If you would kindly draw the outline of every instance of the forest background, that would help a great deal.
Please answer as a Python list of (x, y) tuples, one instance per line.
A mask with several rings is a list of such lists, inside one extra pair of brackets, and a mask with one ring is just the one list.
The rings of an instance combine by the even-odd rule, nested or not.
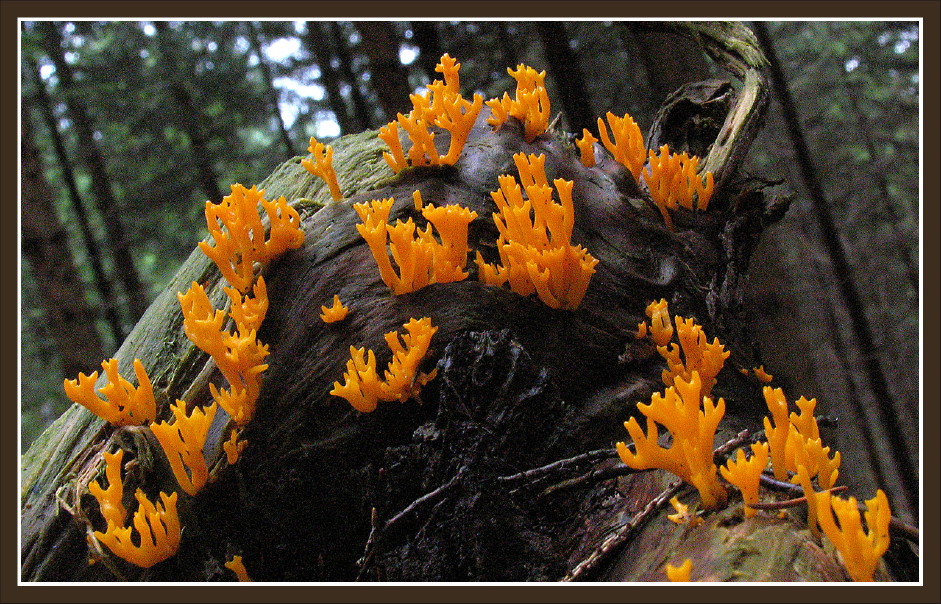
[[(721, 76), (693, 41), (631, 21), (180, 21), (25, 21), (21, 33), (22, 160), (21, 237), (21, 451), (68, 406), (61, 380), (99, 369), (206, 232), (202, 209), (206, 199), (219, 200), (233, 183), (256, 184), (291, 156), (304, 155), (310, 135), (325, 143), (338, 136), (380, 127), (409, 106), (408, 95), (437, 77), (433, 67), (445, 51), (460, 60), (462, 88), (492, 99), (516, 85), (505, 69), (521, 62), (547, 71), (548, 91), (562, 128), (577, 133), (607, 111), (631, 114), (646, 133), (660, 104), (683, 83)], [(863, 497), (885, 487), (899, 516), (917, 520), (921, 361), (920, 356), (920, 27), (915, 21), (774, 21), (751, 24), (780, 75), (765, 128), (753, 148), (745, 171), (780, 184), (794, 200), (785, 218), (767, 232), (754, 259), (745, 300), (765, 366), (789, 397), (817, 397), (819, 411), (838, 419), (832, 443), (845, 456), (844, 481)]]

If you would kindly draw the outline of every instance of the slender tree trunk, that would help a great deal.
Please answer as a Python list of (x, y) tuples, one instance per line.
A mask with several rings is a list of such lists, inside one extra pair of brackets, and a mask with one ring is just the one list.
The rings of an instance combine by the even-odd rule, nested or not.
[(32, 267), (42, 293), (40, 297), (46, 319), (46, 326), (55, 343), (62, 362), (63, 377), (73, 377), (80, 371), (87, 372), (99, 362), (104, 355), (101, 341), (95, 328), (95, 314), (86, 302), (84, 292), (69, 245), (66, 231), (59, 221), (52, 202), (53, 193), (43, 173), (40, 153), (34, 142), (32, 124), (25, 104), (23, 108), (21, 141), (22, 159), (22, 250)]
[[(880, 473), (879, 482), (883, 484), (900, 483), (903, 488), (896, 493), (903, 507), (917, 517), (917, 506), (912, 499), (919, 492), (918, 467), (895, 408), (901, 406), (894, 396), (877, 355), (873, 330), (865, 312), (865, 306), (852, 278), (852, 269), (839, 233), (836, 222), (827, 200), (802, 129), (795, 104), (789, 93), (783, 73), (765, 24), (757, 21), (754, 26), (755, 33), (769, 62), (772, 87), (780, 103), (790, 139), (823, 236), (822, 241), (833, 267), (835, 288), (850, 317), (853, 337), (862, 353), (865, 370), (858, 376), (880, 403), (874, 409), (879, 425), (862, 422), (861, 427), (869, 433), (868, 443), (891, 442), (891, 455), (886, 455), (873, 451), (873, 467)], [(865, 410), (859, 409), (860, 416), (865, 418)]]
[(407, 73), (399, 61), (399, 39), (391, 22), (369, 21), (358, 21), (354, 23), (362, 37), (364, 50), (368, 57), (372, 84), (387, 119), (394, 120), (398, 112), (407, 113), (411, 107), (409, 97), (412, 91), (408, 83)]
[(62, 180), (66, 187), (81, 232), (82, 240), (92, 271), (94, 285), (100, 299), (100, 307), (109, 328), (112, 344), (109, 349), (117, 347), (127, 334), (123, 327), (116, 308), (116, 300), (111, 281), (106, 274), (102, 261), (102, 255), (92, 230), (85, 202), (78, 190), (70, 159), (65, 149), (45, 86), (40, 75), (38, 67), (31, 58), (26, 58), (27, 66), (33, 78), (38, 107), (42, 115), (62, 173)]
[(288, 157), (296, 155), (295, 147), (281, 114), (278, 99), (278, 93), (273, 84), (273, 78), (271, 70), (264, 56), (257, 25), (249, 20), (246, 24), (250, 43), (259, 60), (259, 66), (266, 89), (269, 105), (277, 123), (282, 142)]
[(354, 116), (359, 125), (356, 131), (372, 128), (374, 121), (373, 112), (362, 91), (359, 78), (354, 69), (348, 41), (342, 30), (340, 24), (335, 22), (321, 23), (320, 28), (325, 39), (329, 36), (333, 43), (333, 49), (338, 59), (341, 78), (349, 84)]
[[(889, 192), (889, 187), (885, 172), (880, 170), (876, 173), (875, 177), (881, 200), (880, 204), (886, 211), (890, 217), (889, 221), (896, 243), (895, 247), (904, 263), (909, 284), (916, 292), (919, 285), (919, 273), (917, 260), (912, 255), (913, 246), (911, 239), (900, 232), (898, 226), (902, 220)], [(861, 93), (848, 84), (847, 97), (855, 117), (857, 125), (856, 132), (866, 148), (871, 162), (879, 162), (881, 156), (871, 135), (871, 129), (867, 119), (860, 106), (858, 99)]]
[(69, 114), (76, 132), (81, 155), (90, 172), (92, 189), (101, 215), (103, 219), (108, 242), (117, 266), (116, 275), (125, 293), (132, 322), (136, 321), (146, 308), (149, 297), (140, 279), (132, 257), (129, 238), (123, 224), (122, 211), (114, 197), (105, 163), (94, 137), (94, 128), (73, 78), (72, 71), (63, 55), (61, 35), (55, 22), (40, 22), (39, 26), (42, 31), (47, 53), (55, 66), (59, 85), (64, 95)]
[(160, 53), (163, 58), (164, 77), (168, 84), (173, 98), (179, 111), (180, 124), (190, 140), (199, 184), (206, 197), (215, 203), (221, 201), (223, 194), (218, 185), (218, 179), (213, 166), (212, 157), (208, 147), (208, 140), (202, 125), (204, 120), (185, 84), (179, 77), (182, 67), (177, 55), (173, 49), (170, 31), (165, 21), (155, 21), (154, 25), (157, 32), (157, 41)]
[(353, 133), (365, 128), (357, 124), (341, 94), (338, 72), (332, 66), (332, 57), (330, 39), (325, 30), (319, 22), (310, 21), (306, 22), (306, 32), (303, 39), (308, 51), (312, 53), (315, 58), (320, 69), (320, 79), (326, 91), (328, 102), (340, 126), (341, 135)]
[[(515, 68), (521, 62), (517, 44), (509, 31), (509, 27), (506, 22), (499, 21), (493, 22), (496, 28), (503, 63), (508, 67)], [(521, 27), (522, 23), (515, 23), (517, 30)]]
[(577, 57), (572, 51), (569, 45), (569, 36), (563, 23), (555, 21), (540, 21), (536, 24), (548, 64), (547, 66), (556, 84), (565, 117), (571, 131), (581, 133), (584, 128), (593, 129), (595, 122), (595, 114), (591, 108), (591, 103)]
[(430, 82), (442, 76), (434, 70), (444, 53), (436, 26), (436, 22), (430, 21), (412, 21), (411, 27), (414, 34), (413, 41), (419, 48), (418, 61)]

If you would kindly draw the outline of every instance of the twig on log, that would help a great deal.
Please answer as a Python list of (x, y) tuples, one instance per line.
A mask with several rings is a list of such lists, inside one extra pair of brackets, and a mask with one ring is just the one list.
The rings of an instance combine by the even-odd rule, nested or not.
[(616, 457), (617, 453), (615, 449), (600, 449), (581, 454), (570, 458), (562, 459), (540, 467), (534, 468), (512, 475), (496, 477), (498, 482), (514, 482), (526, 479), (533, 479), (556, 471), (560, 471), (568, 466), (577, 465), (583, 463), (596, 461)]
[(561, 579), (562, 582), (573, 582), (586, 572), (594, 568), (612, 551), (619, 545), (625, 542), (633, 530), (650, 518), (668, 503), (670, 499), (678, 493), (684, 483), (680, 479), (670, 484), (670, 486), (653, 499), (628, 522), (618, 529), (584, 560), (574, 567), (570, 573)]
[[(760, 510), (779, 510), (794, 507), (806, 503), (806, 495), (792, 499), (772, 502), (767, 502), (763, 503), (759, 502), (746, 504), (748, 507)], [(817, 493), (836, 493), (844, 491), (849, 488), (844, 485), (834, 487)]]
[[(596, 550), (580, 563), (565, 577), (560, 581), (567, 582), (574, 581), (580, 576), (597, 565), (606, 555), (619, 545), (625, 542), (632, 531), (666, 505), (672, 497), (678, 493), (684, 481), (677, 480), (653, 499), (629, 521), (603, 542)], [(745, 428), (734, 437), (713, 451), (714, 456), (724, 456), (753, 437), (751, 432)], [(625, 470), (634, 471), (629, 468), (619, 468), (610, 469), (621, 471)]]
[(464, 469), (462, 468), (457, 474), (444, 484), (415, 500), (402, 510), (384, 523), (379, 523), (377, 509), (372, 507), (371, 518), (371, 529), (365, 545), (363, 556), (356, 562), (360, 569), (356, 581), (358, 582), (362, 580), (368, 568), (378, 549), (378, 545), (387, 530), (423, 504), (438, 498), (458, 484), (463, 477)]

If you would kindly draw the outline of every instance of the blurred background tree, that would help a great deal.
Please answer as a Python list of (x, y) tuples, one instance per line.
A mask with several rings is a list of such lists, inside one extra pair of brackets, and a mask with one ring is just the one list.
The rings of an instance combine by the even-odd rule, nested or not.
[[(664, 99), (683, 83), (713, 77), (714, 67), (693, 42), (674, 35), (652, 32), (635, 22), (418, 21), (414, 22), (120, 22), (23, 22), (22, 38), (23, 152), (24, 170), (22, 320), (22, 450), (69, 404), (62, 391), (62, 378), (73, 378), (79, 365), (88, 374), (113, 353), (142, 312), (204, 235), (203, 202), (226, 194), (233, 183), (256, 184), (292, 154), (304, 153), (310, 136), (323, 140), (380, 126), (407, 108), (407, 95), (435, 79), (434, 66), (444, 51), (460, 60), (462, 87), (492, 99), (515, 86), (505, 69), (521, 62), (548, 71), (547, 86), (562, 128), (576, 132), (607, 111), (632, 114), (645, 132)], [(917, 22), (789, 22), (759, 24), (764, 45), (776, 55), (785, 88), (775, 91), (778, 100), (790, 98), (791, 118), (776, 102), (746, 170), (767, 179), (782, 179), (795, 195), (788, 216), (767, 234), (755, 259), (746, 301), (754, 316), (753, 332), (768, 369), (790, 397), (817, 396), (822, 412), (840, 418), (834, 445), (843, 452), (845, 481), (867, 497), (879, 486), (894, 491), (893, 507), (904, 517), (916, 516), (919, 389), (919, 30)], [(77, 318), (96, 329), (82, 336), (68, 325)], [(831, 216), (837, 240), (821, 228), (821, 212)], [(61, 343), (69, 332), (84, 350)], [(62, 250), (51, 269), (50, 251)], [(818, 184), (808, 180), (808, 164)]]

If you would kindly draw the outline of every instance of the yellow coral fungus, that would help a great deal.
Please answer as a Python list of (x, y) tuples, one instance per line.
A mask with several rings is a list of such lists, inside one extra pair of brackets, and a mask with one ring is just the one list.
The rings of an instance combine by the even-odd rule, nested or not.
[(235, 322), (238, 330), (246, 332), (260, 329), (268, 308), (268, 299), (265, 281), (260, 275), (253, 286), (253, 298), (247, 295), (243, 296), (237, 289), (227, 287), (223, 289), (231, 301), (229, 315)]
[(328, 186), (334, 201), (342, 200), (342, 196), (335, 171), (332, 164), (333, 154), (333, 150), (332, 146), (318, 142), (315, 137), (311, 137), (309, 144), (308, 151), (312, 153), (313, 157), (313, 161), (305, 158), (301, 162), (302, 166), (313, 175), (318, 176), (326, 182)]
[[(693, 371), (697, 371), (701, 377), (704, 396), (708, 396), (716, 381), (716, 377), (730, 354), (716, 337), (710, 344), (702, 328), (693, 318), (685, 319), (681, 316), (675, 316), (676, 330), (679, 344), (674, 343), (669, 345), (674, 333), (674, 326), (670, 319), (668, 303), (665, 299), (649, 303), (645, 312), (650, 319), (649, 332), (657, 346), (658, 353), (667, 361), (668, 368), (661, 373), (664, 384), (670, 387), (677, 376), (688, 380)], [(637, 337), (644, 337), (648, 332), (647, 323), (639, 323)]]
[(664, 145), (660, 149), (659, 155), (652, 150), (649, 151), (648, 168), (642, 172), (643, 178), (647, 184), (650, 195), (659, 209), (668, 227), (673, 230), (673, 223), (667, 209), (675, 209), (678, 205), (688, 209), (694, 209), (694, 196), (696, 201), (695, 207), (700, 210), (706, 210), (714, 188), (713, 176), (711, 172), (707, 172), (702, 177), (697, 172), (699, 157), (690, 157), (685, 153), (671, 156), (668, 146)]
[(123, 489), (121, 475), (123, 449), (114, 454), (105, 454), (107, 476), (109, 483), (108, 489), (102, 489), (96, 480), (89, 485), (89, 492), (95, 496), (107, 524), (106, 532), (95, 531), (94, 536), (118, 556), (140, 567), (147, 568), (174, 555), (180, 545), (181, 529), (176, 508), (177, 494), (159, 493), (163, 503), (152, 504), (139, 488), (135, 495), (139, 505), (133, 516), (133, 524), (140, 536), (140, 544), (136, 546), (132, 540), (132, 528), (123, 526), (127, 513), (121, 501)]
[(668, 563), (665, 567), (665, 571), (669, 580), (672, 582), (691, 582), (692, 559), (688, 558), (679, 566), (674, 566)]
[(349, 310), (340, 300), (339, 295), (335, 293), (331, 306), (322, 305), (320, 319), (326, 323), (331, 323), (340, 321), (346, 318)]
[(456, 204), (437, 206), (430, 204), (423, 204), (420, 191), (416, 190), (413, 195), (415, 206), (426, 220), (433, 225), (441, 242), (432, 245), (432, 283), (447, 283), (465, 279), (469, 275), (465, 270), (468, 251), (468, 232), (470, 223), (477, 217), (477, 213)]
[(593, 136), (588, 129), (583, 129), (583, 134), (581, 138), (576, 140), (576, 144), (580, 151), (580, 159), (582, 164), (587, 167), (591, 167), (596, 164), (596, 160), (594, 152), (594, 144), (599, 140)]
[[(404, 222), (398, 220), (394, 226), (386, 224), (394, 199), (375, 200), (353, 206), (362, 220), (357, 229), (367, 243), (379, 269), (381, 278), (394, 294), (398, 295), (415, 291), (433, 283), (445, 283), (461, 280), (469, 276), (465, 269), (468, 250), (467, 235), (470, 222), (478, 215), (469, 209), (454, 205), (437, 207), (431, 204), (423, 205), (419, 191), (414, 192), (415, 206), (430, 224), (424, 229), (419, 229), (411, 219)], [(393, 266), (387, 251), (387, 245), (398, 268), (398, 273)], [(437, 232), (440, 242), (433, 236), (432, 227)]]
[[(636, 452), (632, 453), (622, 441), (616, 444), (620, 459), (633, 469), (664, 469), (680, 477), (697, 488), (705, 509), (714, 509), (725, 502), (726, 491), (717, 478), (717, 469), (713, 459), (713, 442), (716, 429), (726, 409), (723, 398), (714, 404), (711, 398), (701, 395), (701, 382), (698, 372), (694, 371), (688, 381), (678, 377), (674, 382), (674, 386), (667, 388), (664, 394), (654, 393), (649, 404), (638, 403), (638, 409), (647, 417), (647, 434), (642, 429), (634, 417), (624, 424), (635, 445)], [(658, 423), (671, 432), (674, 441), (667, 450), (658, 445)]]
[(205, 408), (195, 407), (190, 415), (186, 415), (186, 405), (184, 401), (177, 400), (176, 404), (170, 407), (175, 419), (173, 424), (166, 422), (159, 422), (152, 425), (151, 430), (161, 445), (168, 459), (177, 481), (186, 493), (193, 496), (204, 486), (208, 478), (208, 468), (202, 451), (217, 407), (215, 403)]
[(418, 394), (421, 388), (436, 375), (436, 369), (427, 374), (418, 371), (418, 367), (427, 353), (431, 338), (438, 328), (432, 325), (429, 317), (411, 319), (403, 325), (408, 334), (401, 335), (394, 331), (385, 334), (386, 341), (392, 351), (393, 355), (384, 373), (384, 381), (380, 380), (377, 370), (375, 352), (350, 346), (351, 358), (348, 362), (343, 385), (336, 381), (330, 394), (344, 398), (355, 408), (362, 412), (371, 412), (376, 408), (378, 401), (405, 401)]
[(239, 440), (240, 432), (236, 429), (232, 429), (229, 439), (223, 442), (223, 447), (227, 460), (228, 464), (232, 465), (236, 463), (247, 445), (249, 441), (245, 440)]
[[(520, 153), (513, 156), (520, 175), (520, 184), (510, 175), (499, 176), (500, 190), (491, 193), (499, 211), (492, 216), (500, 234), (497, 243), (501, 263), (497, 265), (486, 263), (478, 251), (476, 258), (480, 280), (490, 285), (500, 286), (508, 282), (513, 291), (523, 296), (535, 293), (547, 305), (553, 308), (575, 309), (584, 297), (598, 261), (582, 246), (572, 246), (570, 242), (574, 223), (574, 209), (571, 195), (573, 182), (561, 179), (553, 181), (561, 203), (556, 203), (552, 198), (553, 189), (548, 184), (545, 173), (545, 156)], [(528, 197), (523, 198), (524, 188)]]
[(811, 479), (816, 476), (821, 489), (829, 489), (834, 485), (838, 477), (841, 460), (841, 454), (837, 452), (830, 458), (830, 447), (823, 447), (821, 438), (807, 438), (792, 425), (789, 430), (786, 453), (786, 463), (791, 464), (787, 466), (794, 471), (800, 466), (806, 467)]
[(819, 525), (838, 551), (846, 569), (853, 580), (860, 582), (870, 582), (874, 580), (874, 573), (880, 558), (887, 550), (890, 543), (889, 526), (891, 515), (888, 499), (881, 489), (876, 492), (875, 497), (866, 501), (865, 519), (867, 529), (863, 528), (859, 509), (856, 498), (851, 497), (847, 500), (828, 493), (818, 493), (816, 498)]
[(774, 377), (769, 373), (767, 373), (763, 365), (752, 369), (752, 371), (756, 378), (761, 382), (766, 383), (770, 383)]
[[(299, 247), (304, 242), (304, 232), (300, 227), (300, 220), (297, 211), (288, 206), (284, 196), (273, 202), (264, 199), (264, 190), (258, 190), (254, 185), (250, 190), (239, 184), (231, 186), (231, 193), (218, 204), (206, 202), (205, 214), (209, 231), (215, 246), (206, 241), (198, 243), (201, 250), (216, 263), (226, 280), (241, 292), (247, 291), (254, 282), (254, 262), (265, 263), (287, 250)], [(258, 209), (259, 203), (270, 219), (270, 231), (267, 239)]]
[(655, 343), (659, 346), (665, 346), (672, 338), (674, 331), (672, 323), (670, 319), (668, 304), (664, 298), (660, 300), (651, 302), (646, 308), (645, 313), (650, 319), (650, 331)]
[(786, 453), (788, 433), (790, 429), (790, 423), (788, 419), (787, 402), (782, 389), (765, 386), (762, 391), (767, 405), (772, 414), (773, 422), (767, 417), (763, 417), (763, 423), (770, 450), (770, 454), (775, 478), (779, 480), (788, 480), (788, 469), (786, 461)]
[(729, 459), (726, 466), (720, 466), (720, 472), (724, 478), (739, 489), (745, 503), (745, 517), (754, 517), (758, 512), (748, 504), (758, 503), (759, 495), (760, 477), (768, 462), (769, 451), (767, 442), (751, 444), (752, 456), (746, 460), (744, 450), (738, 448), (735, 460)]
[[(223, 330), (224, 312), (213, 308), (203, 287), (194, 282), (186, 294), (178, 294), (184, 317), (184, 330), (189, 339), (202, 350), (210, 355), (230, 385), (231, 391), (217, 391), (211, 383), (210, 388), (215, 399), (240, 426), (251, 419), (261, 386), (261, 374), (269, 366), (263, 362), (268, 353), (268, 346), (258, 341), (251, 321), (243, 317), (248, 323), (236, 323), (237, 332), (233, 333)], [(261, 279), (254, 290), (259, 297), (265, 291)]]
[[(436, 80), (427, 86), (424, 94), (414, 94), (410, 96), (414, 108), (407, 114), (398, 114), (397, 119), (380, 129), (379, 136), (389, 147), (390, 151), (384, 153), (384, 159), (395, 173), (408, 166), (437, 165), (454, 165), (458, 159), (472, 127), (483, 106), (483, 98), (475, 93), (471, 102), (460, 96), (459, 69), (461, 65), (445, 53), (435, 69), (444, 76), (444, 81)], [(442, 157), (434, 144), (434, 133), (429, 130), (430, 125), (449, 131), (450, 139), (448, 152)], [(398, 133), (398, 126), (402, 126), (412, 143), (407, 159), (402, 149)]]
[(511, 99), (506, 92), (501, 99), (492, 99), (486, 102), (493, 115), (486, 121), (495, 128), (499, 128), (510, 116), (517, 119), (524, 125), (524, 137), (527, 142), (531, 142), (539, 135), (545, 132), (548, 128), (550, 113), (550, 105), (547, 91), (544, 83), (546, 71), (538, 72), (533, 68), (520, 63), (515, 71), (510, 68), (506, 70), (517, 82), (515, 98)]
[(249, 576), (242, 560), (242, 556), (236, 555), (230, 560), (224, 563), (224, 566), (235, 574), (239, 582), (252, 582), (252, 580)]
[(677, 335), (680, 343), (668, 346), (658, 346), (657, 350), (667, 362), (669, 368), (663, 371), (662, 378), (667, 386), (672, 385), (678, 376), (688, 380), (693, 371), (698, 372), (702, 380), (703, 395), (707, 397), (716, 381), (716, 376), (724, 365), (725, 360), (730, 354), (716, 337), (711, 344), (702, 329), (692, 318), (686, 319), (676, 315), (675, 322)]
[(114, 453), (105, 452), (103, 456), (106, 463), (106, 475), (108, 482), (108, 489), (103, 489), (97, 480), (89, 483), (88, 490), (96, 499), (99, 505), (100, 511), (108, 525), (123, 526), (128, 512), (123, 504), (123, 485), (121, 474), (124, 450), (120, 449)]
[(635, 181), (639, 181), (641, 170), (644, 164), (646, 151), (640, 128), (630, 115), (626, 114), (622, 117), (618, 117), (609, 111), (606, 115), (614, 141), (609, 137), (607, 129), (602, 118), (598, 118), (597, 122), (601, 140), (607, 150), (614, 156), (615, 160), (626, 167), (631, 173)]
[(804, 466), (810, 480), (816, 476), (821, 487), (825, 489), (831, 488), (838, 478), (841, 456), (839, 452), (834, 452), (830, 457), (830, 447), (823, 447), (816, 420), (813, 414), (816, 403), (815, 399), (800, 398), (796, 403), (801, 412), (788, 414), (786, 400), (782, 389), (765, 386), (763, 390), (764, 397), (774, 420), (773, 424), (767, 416), (763, 421), (771, 453), (772, 464), (776, 478), (780, 480), (788, 480), (788, 472), (797, 473), (800, 466)]
[(669, 502), (677, 512), (666, 517), (671, 521), (677, 524), (687, 524), (691, 526), (695, 526), (702, 524), (703, 520), (694, 513), (689, 511), (689, 506), (680, 502), (677, 496), (673, 496)]
[(69, 399), (85, 407), (99, 417), (114, 425), (124, 426), (129, 425), (141, 425), (154, 421), (156, 414), (156, 406), (152, 386), (140, 360), (134, 359), (134, 368), (139, 384), (136, 388), (118, 373), (118, 359), (113, 358), (102, 362), (102, 367), (108, 378), (108, 383), (98, 390), (105, 398), (96, 396), (94, 387), (99, 375), (97, 371), (88, 376), (80, 372), (77, 380), (64, 380), (64, 390)]

